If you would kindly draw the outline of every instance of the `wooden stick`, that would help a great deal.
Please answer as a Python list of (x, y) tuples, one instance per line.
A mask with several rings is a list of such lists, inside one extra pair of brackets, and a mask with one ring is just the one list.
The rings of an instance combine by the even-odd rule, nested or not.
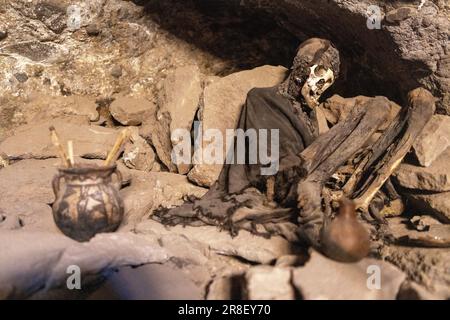
[(125, 141), (129, 136), (129, 129), (125, 129), (120, 132), (120, 133), (117, 138), (113, 147), (109, 153), (104, 163), (105, 166), (109, 166), (115, 159), (122, 146)]
[(68, 157), (70, 165), (70, 166), (74, 166), (74, 157), (73, 146), (73, 142), (74, 141), (70, 140), (67, 142), (68, 150)]
[(66, 167), (70, 167), (71, 166), (66, 153), (63, 147), (60, 142), (59, 138), (56, 132), (56, 130), (54, 126), (50, 126), (49, 129), (51, 133), (51, 139), (53, 144), (56, 148), (62, 161), (64, 166)]

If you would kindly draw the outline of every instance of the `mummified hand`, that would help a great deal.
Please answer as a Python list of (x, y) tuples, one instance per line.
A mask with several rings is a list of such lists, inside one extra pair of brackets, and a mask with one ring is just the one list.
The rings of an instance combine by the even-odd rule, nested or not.
[(344, 198), (340, 201), (340, 205), (338, 214), (330, 224), (324, 226), (321, 236), (321, 243), (322, 251), (329, 257), (335, 260), (343, 262), (355, 262), (360, 260), (368, 255), (370, 248), (370, 237), (368, 232), (361, 223), (357, 220), (356, 209), (353, 201)]

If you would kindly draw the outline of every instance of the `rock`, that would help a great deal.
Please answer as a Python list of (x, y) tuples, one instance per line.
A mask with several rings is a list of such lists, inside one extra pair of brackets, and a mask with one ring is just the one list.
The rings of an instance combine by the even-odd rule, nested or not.
[(440, 224), (439, 221), (429, 216), (415, 216), (410, 219), (411, 224), (415, 227), (417, 231), (425, 231), (429, 230), (432, 225)]
[(5, 40), (8, 34), (6, 30), (0, 30), (0, 41), (4, 40), (4, 38)]
[(0, 201), (0, 212), (4, 212), (3, 215), (5, 219), (4, 221), (0, 223), (0, 229), (7, 230), (19, 229), (29, 231), (42, 231), (62, 234), (54, 222), (51, 206), (47, 204), (34, 201), (30, 201), (25, 203), (21, 202), (20, 203), (14, 202), (12, 198), (5, 201)]
[(92, 23), (87, 26), (86, 27), (86, 33), (90, 36), (98, 36), (101, 32), (100, 28), (99, 27), (96, 23)]
[(435, 159), (437, 159), (450, 145), (450, 116), (438, 115), (434, 115), (430, 121), (427, 124), (413, 145), (413, 151), (420, 165), (427, 167), (431, 165)]
[(309, 258), (309, 256), (305, 253), (306, 254), (288, 255), (282, 256), (277, 259), (275, 266), (280, 267), (296, 267), (301, 266), (305, 264)]
[(21, 204), (17, 207), (27, 211), (25, 203), (35, 202), (43, 204), (51, 204), (54, 200), (54, 196), (51, 184), (52, 179), (57, 172), (57, 168), (61, 165), (60, 159), (35, 160), (32, 159), (28, 160), (23, 160), (8, 166), (0, 170), (0, 195), (0, 206), (5, 210), (6, 204), (10, 205), (12, 203)]
[(184, 274), (177, 270), (165, 265), (151, 264), (146, 265), (133, 268), (129, 267), (120, 268), (117, 273), (115, 273), (97, 290), (93, 294), (89, 296), (88, 300), (114, 300), (118, 299), (123, 300), (200, 300), (202, 297), (201, 290), (189, 279)]
[[(270, 87), (280, 83), (284, 80), (287, 70), (282, 67), (266, 66), (268, 65), (249, 70), (235, 73), (215, 81), (205, 88), (203, 97), (204, 103), (201, 113), (202, 129), (203, 133), (209, 129), (219, 129), (224, 138), (226, 129), (235, 129), (239, 118), (242, 107), (245, 102), (247, 94), (252, 88)], [(190, 171), (188, 176), (190, 180), (201, 186), (211, 186), (217, 179), (223, 165), (218, 165), (198, 164)], [(211, 142), (203, 141), (203, 149)], [(197, 155), (201, 159), (201, 155)]]
[(412, 281), (405, 281), (400, 288), (399, 293), (397, 299), (400, 300), (435, 300), (444, 299), (428, 291), (427, 289), (420, 285)]
[(266, 266), (256, 266), (249, 269), (245, 275), (246, 287), (246, 295), (248, 300), (291, 300), (295, 299), (295, 293), (291, 283), (291, 271), (289, 268), (285, 268)]
[(117, 78), (121, 77), (123, 73), (122, 71), (122, 67), (119, 65), (115, 65), (111, 68), (111, 72), (110, 72), (113, 77)]
[(111, 104), (109, 108), (110, 112), (114, 119), (123, 125), (132, 126), (136, 126), (141, 124), (147, 117), (151, 117), (156, 110), (156, 106), (150, 101), (144, 98), (139, 98), (127, 96), (119, 95)]
[(133, 176), (130, 186), (121, 190), (121, 194), (124, 200), (125, 208), (124, 223), (121, 225), (128, 225), (127, 228), (131, 228), (136, 223), (142, 220), (145, 216), (149, 216), (153, 210), (160, 206), (167, 207), (171, 207), (181, 205), (186, 197), (191, 196), (201, 197), (205, 194), (207, 190), (190, 184), (185, 176), (166, 172), (153, 172), (131, 171)]
[(98, 126), (76, 125), (56, 118), (55, 120), (47, 121), (41, 123), (22, 126), (15, 131), (14, 135), (7, 138), (0, 144), (0, 153), (5, 153), (10, 160), (23, 159), (43, 159), (59, 156), (51, 141), (49, 133), (49, 127), (53, 124), (63, 144), (69, 140), (73, 140), (74, 150), (74, 155), (85, 158), (90, 158), (105, 159), (108, 153), (116, 140), (117, 134), (116, 130)]
[(157, 114), (151, 115), (144, 120), (139, 132), (142, 137), (143, 137), (153, 145), (159, 158), (169, 171), (175, 173), (177, 172), (177, 168), (172, 160), (171, 155), (172, 149), (172, 145), (170, 137), (170, 115), (166, 112), (158, 112)]
[(409, 7), (402, 7), (389, 11), (386, 15), (386, 21), (390, 23), (398, 23), (408, 18), (413, 14), (415, 10), (413, 8)]
[(0, 286), (0, 298), (5, 299), (23, 299), (39, 292), (45, 292), (55, 288), (66, 288), (68, 266), (77, 265), (81, 271), (81, 288), (88, 288), (90, 284), (94, 284), (119, 267), (130, 266), (136, 266), (149, 263), (164, 263), (168, 258), (166, 251), (159, 246), (150, 243), (144, 239), (131, 233), (112, 233), (98, 234), (87, 243), (79, 243), (62, 235), (44, 232), (24, 232), (15, 230), (0, 232)]
[(130, 141), (126, 143), (124, 150), (123, 158), (123, 162), (128, 168), (137, 170), (146, 171), (151, 171), (155, 162), (155, 154), (153, 150), (149, 144), (140, 136), (139, 136), (137, 128), (130, 138)]
[(398, 184), (404, 188), (429, 191), (438, 192), (450, 191), (450, 147), (444, 152), (428, 167), (421, 167), (410, 164), (402, 163), (393, 175)]
[[(191, 131), (193, 121), (199, 105), (199, 101), (202, 90), (200, 69), (196, 66), (188, 66), (178, 68), (165, 79), (162, 88), (158, 96), (158, 107), (160, 112), (167, 112), (170, 117), (170, 132), (173, 133), (178, 129)], [(190, 164), (179, 164), (177, 166), (179, 174), (187, 174), (190, 168)], [(173, 137), (171, 140), (173, 148), (180, 142), (179, 138)]]
[(411, 246), (425, 247), (446, 248), (450, 248), (450, 225), (441, 224), (436, 220), (428, 216), (415, 216), (409, 221), (403, 217), (393, 218), (388, 220), (390, 236), (399, 244)]
[(38, 20), (42, 22), (51, 30), (55, 33), (59, 34), (65, 29), (66, 25), (66, 14), (67, 2), (51, 0), (46, 0), (48, 1), (39, 2), (35, 5), (34, 12)]
[(35, 123), (39, 121), (54, 119), (54, 118), (68, 116), (87, 116), (91, 122), (99, 120), (99, 114), (97, 110), (97, 105), (95, 97), (75, 95), (65, 96), (53, 96), (49, 97), (38, 93), (32, 93), (29, 98), (26, 105), (27, 115), (27, 123)]
[(167, 234), (179, 234), (184, 236), (191, 241), (203, 244), (208, 247), (211, 251), (221, 255), (240, 257), (248, 261), (267, 264), (283, 255), (296, 253), (296, 248), (284, 238), (277, 236), (267, 239), (250, 233), (244, 230), (240, 230), (238, 236), (232, 237), (228, 232), (220, 231), (217, 227), (211, 226), (202, 226), (196, 227), (186, 226), (184, 227), (180, 225), (172, 227), (166, 227), (154, 220), (144, 220), (135, 227), (135, 231), (139, 234), (157, 235), (160, 236)]
[[(348, 115), (353, 108), (357, 105), (361, 105), (365, 103), (374, 98), (360, 95), (355, 97), (347, 98), (342, 97), (339, 95), (335, 94), (329, 98), (322, 103), (321, 106), (325, 113), (328, 122), (334, 125), (344, 120)], [(380, 99), (384, 99), (388, 104), (389, 108), (389, 112), (388, 121), (379, 128), (380, 132), (384, 130), (389, 126), (389, 121), (393, 120), (401, 108), (399, 105), (394, 102), (389, 100), (385, 97), (379, 96), (374, 97)]]
[(423, 210), (423, 212), (431, 214), (438, 218), (441, 221), (445, 223), (450, 223), (450, 192), (444, 192), (440, 193), (436, 193), (424, 194), (419, 193), (415, 194), (411, 193), (404, 194), (409, 200), (412, 207), (419, 210)]
[(242, 288), (244, 279), (242, 274), (235, 274), (233, 275), (228, 275), (215, 278), (209, 285), (206, 300), (242, 300)]
[(409, 280), (415, 282), (424, 287), (431, 293), (437, 296), (441, 299), (450, 299), (450, 274), (448, 271), (450, 267), (450, 250), (447, 248), (417, 248), (411, 247), (390, 245), (382, 248), (380, 252), (382, 258), (392, 263), (404, 271), (407, 275)]
[(202, 265), (205, 265), (208, 261), (206, 254), (208, 254), (208, 250), (200, 244), (197, 244), (194, 242), (189, 241), (189, 239), (182, 235), (178, 234), (169, 234), (161, 236), (158, 240), (158, 243), (168, 251), (170, 255), (178, 259), (177, 263)]
[[(296, 268), (293, 272), (293, 283), (301, 295), (305, 300), (320, 300), (324, 299), (331, 300), (344, 300), (348, 299), (369, 300), (379, 299), (390, 300), (395, 299), (401, 285), (405, 279), (405, 274), (394, 266), (386, 262), (370, 258), (366, 258), (356, 263), (342, 263), (336, 262), (325, 257), (315, 251), (312, 251), (310, 260), (306, 263), (304, 267)], [(376, 280), (377, 275), (381, 278), (378, 284)]]
[(0, 223), (0, 230), (16, 230), (21, 228), (23, 224), (22, 220), (21, 219), (18, 215), (13, 214), (13, 215), (6, 216), (2, 215)]
[(23, 83), (27, 81), (28, 80), (28, 76), (27, 74), (23, 72), (18, 72), (20, 73), (15, 73), (14, 76), (17, 80), (18, 81), (21, 83)]

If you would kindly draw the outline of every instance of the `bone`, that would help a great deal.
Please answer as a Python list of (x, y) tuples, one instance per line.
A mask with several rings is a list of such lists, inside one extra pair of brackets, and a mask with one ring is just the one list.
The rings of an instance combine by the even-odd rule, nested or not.
[(435, 98), (426, 89), (418, 88), (408, 93), (408, 106), (400, 112), (391, 124), (382, 137), (380, 137), (372, 148), (372, 152), (361, 173), (359, 183), (356, 184), (356, 189), (353, 194), (356, 207), (361, 210), (367, 210), (370, 203), (374, 196), (400, 164), (411, 148), (412, 145), (425, 126), (431, 118), (435, 110)]

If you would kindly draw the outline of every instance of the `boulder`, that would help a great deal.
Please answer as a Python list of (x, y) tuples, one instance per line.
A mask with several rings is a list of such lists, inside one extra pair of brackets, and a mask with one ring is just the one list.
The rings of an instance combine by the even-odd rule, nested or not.
[(383, 261), (370, 258), (366, 258), (356, 263), (340, 263), (327, 258), (315, 251), (312, 251), (310, 259), (303, 267), (297, 268), (293, 271), (293, 283), (303, 298), (307, 300), (334, 300), (347, 299), (370, 300), (379, 299), (392, 300), (396, 299), (397, 294), (401, 285), (406, 277), (404, 273), (389, 263)]
[(428, 167), (422, 167), (404, 163), (400, 165), (394, 174), (395, 179), (399, 185), (405, 188), (438, 192), (450, 191), (450, 148), (443, 153)]
[(423, 287), (432, 294), (441, 299), (450, 299), (450, 273), (448, 272), (450, 264), (450, 250), (447, 248), (421, 248), (406, 246), (389, 245), (391, 246), (384, 246), (380, 251), (381, 258), (395, 265), (406, 273), (409, 280), (415, 282)]
[(416, 11), (416, 9), (415, 8), (407, 7), (402, 7), (389, 11), (386, 15), (386, 21), (393, 24), (397, 24), (413, 15)]
[[(224, 138), (226, 129), (236, 129), (242, 107), (245, 102), (247, 94), (252, 88), (257, 88), (270, 87), (280, 83), (284, 80), (287, 71), (284, 67), (266, 66), (255, 68), (255, 69), (238, 72), (214, 81), (204, 89), (203, 105), (200, 115), (201, 125), (203, 134), (207, 129), (218, 129)], [(204, 186), (211, 186), (217, 179), (224, 164), (197, 164), (189, 173), (189, 179), (199, 185)], [(203, 143), (203, 149), (211, 142), (205, 141)], [(198, 159), (202, 159), (202, 155), (197, 154)]]
[(261, 265), (250, 268), (245, 275), (245, 280), (246, 284), (245, 288), (246, 294), (246, 298), (250, 300), (291, 300), (295, 299), (295, 294), (293, 286), (291, 284), (291, 270), (288, 268), (284, 268)]
[(244, 281), (243, 274), (237, 273), (239, 274), (234, 274), (217, 277), (213, 279), (208, 288), (206, 299), (209, 300), (235, 300), (242, 299), (242, 286)]
[(424, 215), (422, 216), (416, 216), (409, 220), (408, 220), (403, 217), (398, 217), (386, 220), (388, 221), (390, 235), (397, 243), (411, 246), (445, 248), (450, 248), (450, 225), (446, 224), (442, 224), (438, 221), (429, 216)]
[(139, 134), (154, 147), (159, 158), (164, 165), (170, 172), (177, 173), (177, 168), (171, 157), (172, 147), (170, 136), (170, 116), (168, 112), (158, 112), (157, 113), (148, 117), (144, 120), (142, 125), (139, 130)]
[(128, 168), (137, 170), (146, 171), (151, 171), (156, 160), (155, 157), (155, 153), (151, 147), (146, 141), (146, 140), (139, 135), (137, 127), (132, 133), (129, 141), (125, 145), (123, 156), (123, 162)]
[(414, 154), (421, 166), (427, 167), (431, 165), (435, 159), (437, 159), (450, 145), (450, 116), (440, 115), (434, 115), (430, 121), (427, 124), (413, 145)]
[[(333, 125), (344, 120), (350, 112), (356, 105), (360, 105), (368, 102), (369, 100), (374, 99), (373, 97), (361, 96), (352, 97), (348, 98), (341, 97), (340, 95), (335, 94), (321, 104), (322, 109), (324, 110), (327, 121)], [(394, 102), (389, 100), (386, 97), (378, 96), (374, 98), (380, 99), (384, 99), (388, 103), (389, 111), (388, 121), (379, 128), (381, 131), (386, 129), (389, 125), (389, 121), (393, 120), (401, 108), (399, 105)]]
[(205, 194), (207, 190), (189, 183), (186, 176), (165, 172), (145, 172), (132, 170), (132, 178), (131, 185), (121, 190), (121, 194), (124, 200), (125, 206), (125, 216), (123, 225), (127, 225), (131, 227), (136, 223), (143, 219), (145, 215), (150, 215), (153, 210), (160, 206), (169, 207), (181, 205), (186, 197), (191, 196), (201, 197)]
[(450, 223), (450, 192), (443, 192), (439, 193), (409, 193), (405, 194), (409, 200), (412, 207), (419, 210), (423, 210), (423, 212), (431, 214), (438, 218), (441, 221), (445, 223)]
[(117, 121), (123, 125), (131, 126), (135, 126), (140, 125), (144, 121), (146, 117), (150, 117), (156, 111), (156, 107), (154, 103), (144, 98), (139, 98), (130, 96), (118, 95), (110, 105), (109, 110), (113, 118)]
[(49, 131), (49, 127), (53, 125), (56, 129), (62, 143), (64, 144), (69, 140), (73, 140), (74, 151), (74, 155), (87, 158), (105, 159), (108, 153), (112, 147), (117, 137), (117, 131), (113, 129), (98, 126), (78, 125), (69, 122), (63, 119), (56, 119), (35, 124), (31, 124), (20, 127), (15, 131), (14, 135), (7, 138), (0, 143), (0, 153), (6, 154), (9, 159), (41, 159), (57, 157), (58, 153), (51, 141)]
[[(192, 124), (199, 105), (199, 101), (202, 90), (201, 75), (198, 66), (185, 66), (176, 69), (168, 75), (163, 84), (162, 89), (159, 93), (158, 98), (158, 107), (161, 113), (167, 112), (170, 117), (170, 131), (171, 135), (178, 129), (191, 131)], [(177, 165), (179, 174), (187, 174), (190, 168), (190, 164), (179, 164)], [(180, 137), (171, 137), (172, 147), (181, 142)]]

